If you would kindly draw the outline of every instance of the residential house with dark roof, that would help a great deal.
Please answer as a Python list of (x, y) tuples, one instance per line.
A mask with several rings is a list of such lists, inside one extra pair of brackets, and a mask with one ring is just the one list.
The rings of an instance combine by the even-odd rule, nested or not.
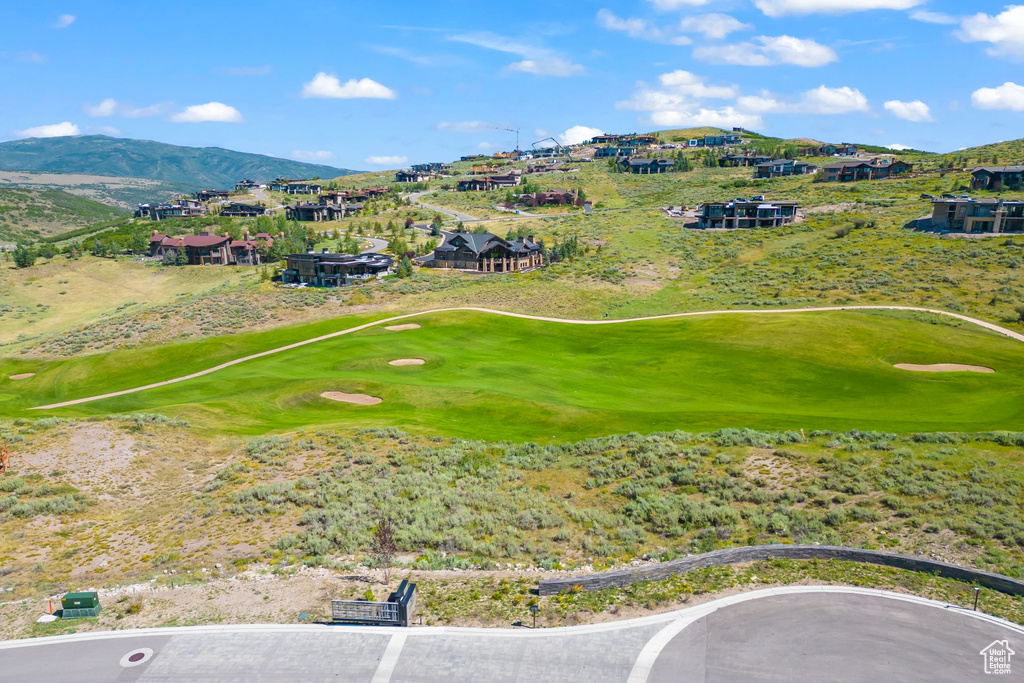
[(541, 267), (543, 263), (543, 256), (541, 248), (531, 236), (510, 241), (489, 233), (479, 234), (459, 232), (447, 239), (444, 244), (433, 251), (433, 260), (429, 263), (434, 267), (496, 273), (501, 272), (520, 272)]
[(849, 182), (884, 179), (904, 175), (912, 170), (912, 164), (898, 160), (891, 161), (885, 158), (876, 158), (868, 160), (856, 160), (842, 161), (824, 166), (821, 180), (827, 182)]
[(931, 218), (931, 229), (944, 232), (973, 233), (1024, 233), (1024, 200), (1016, 199), (959, 197), (961, 198), (941, 198), (933, 200), (933, 212)]
[(481, 177), (468, 178), (457, 181), (456, 186), (456, 191), (484, 191), (519, 186), (523, 177), (518, 173), (509, 173), (507, 174), (499, 174)]
[(207, 189), (205, 190), (199, 190), (192, 195), (195, 199), (201, 202), (206, 202), (221, 199), (226, 199), (231, 195), (230, 191), (224, 190)]
[(251, 204), (233, 202), (221, 209), (220, 214), (223, 217), (255, 217), (262, 216), (267, 214), (267, 209), (262, 206)]
[(1006, 189), (1020, 189), (1024, 183), (1024, 166), (991, 166), (972, 169), (972, 177), (971, 188), (977, 190), (1000, 191)]
[(856, 156), (858, 152), (858, 148), (854, 145), (848, 144), (834, 145), (836, 144), (826, 144), (817, 149), (817, 151), (819, 156), (838, 156), (845, 157)]
[(310, 251), (304, 254), (293, 254), (285, 256), (286, 268), (282, 271), (281, 278), (282, 283), (303, 284), (320, 287), (339, 287), (373, 280), (389, 273), (394, 263), (393, 258), (379, 254), (333, 254), (324, 249), (320, 254)]
[(632, 147), (601, 147), (596, 149), (594, 156), (594, 158), (616, 158), (631, 157), (636, 149)]
[(524, 205), (530, 207), (538, 207), (548, 205), (554, 205), (561, 206), (569, 204), (576, 204), (578, 197), (578, 191), (565, 189), (551, 189), (534, 193), (523, 194), (519, 198), (519, 202)]
[(798, 175), (814, 174), (817, 170), (817, 166), (805, 162), (788, 159), (777, 159), (757, 164), (754, 176), (755, 179), (765, 179)]
[[(258, 254), (249, 254), (246, 242), (251, 242), (254, 251), (259, 239), (254, 239), (235, 241), (226, 233), (218, 236), (205, 231), (197, 235), (188, 235), (173, 237), (153, 231), (149, 241), (151, 257), (164, 257), (170, 252), (186, 251), (189, 265), (228, 265), (240, 263), (238, 258), (241, 254), (243, 258), (241, 263), (250, 265), (258, 263)], [(264, 241), (270, 236), (262, 233)]]
[(439, 162), (430, 162), (432, 163), (416, 164), (411, 166), (412, 171), (416, 171), (430, 173), (438, 173), (446, 170), (450, 170), (452, 166)]
[(191, 218), (205, 215), (206, 211), (199, 204), (196, 200), (186, 200), (182, 199), (172, 203), (148, 204), (139, 204), (134, 214), (138, 218), (148, 218), (158, 221), (174, 218)]
[(766, 162), (772, 161), (772, 157), (763, 155), (752, 154), (742, 155), (730, 154), (719, 157), (718, 161), (719, 167), (725, 168), (730, 167), (753, 167)]
[(257, 182), (250, 179), (246, 179), (236, 182), (235, 186), (235, 190), (239, 191), (257, 189), (260, 187), (260, 183)]
[(650, 159), (631, 159), (623, 163), (624, 168), (630, 172), (636, 174), (659, 174), (671, 171), (675, 164), (674, 160), (670, 159), (663, 159), (654, 158)]
[(430, 172), (419, 171), (415, 170), (402, 170), (395, 173), (395, 182), (402, 183), (411, 183), (424, 182), (430, 179), (432, 176)]
[(701, 205), (701, 212), (698, 218), (698, 227), (705, 229), (731, 229), (780, 227), (794, 221), (797, 215), (798, 204), (794, 201), (749, 201), (738, 199), (738, 200), (706, 203)]
[(316, 222), (335, 221), (354, 214), (362, 210), (365, 206), (360, 203), (346, 203), (342, 204), (322, 203), (299, 203), (285, 207), (286, 219), (301, 222)]

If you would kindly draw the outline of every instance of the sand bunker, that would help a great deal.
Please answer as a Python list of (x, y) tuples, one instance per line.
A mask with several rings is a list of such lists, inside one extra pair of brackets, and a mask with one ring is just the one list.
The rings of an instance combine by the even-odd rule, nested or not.
[(9, 379), (14, 380), (21, 380), (28, 379), (34, 376), (37, 373), (23, 373), (9, 376)]
[(384, 328), (387, 330), (392, 331), (402, 331), (415, 329), (419, 329), (421, 326), (418, 324), (403, 324), (399, 325), (388, 326)]
[(964, 372), (995, 373), (994, 369), (982, 366), (944, 363), (944, 364), (921, 365), (913, 364), (896, 364), (894, 367), (905, 370), (919, 372)]
[(340, 392), (323, 392), (320, 396), (327, 399), (335, 401), (361, 405), (375, 405), (381, 403), (383, 399), (365, 394), (352, 394)]
[(392, 366), (402, 366), (421, 365), (425, 364), (425, 360), (421, 359), (398, 359), (396, 360), (391, 360), (388, 364)]

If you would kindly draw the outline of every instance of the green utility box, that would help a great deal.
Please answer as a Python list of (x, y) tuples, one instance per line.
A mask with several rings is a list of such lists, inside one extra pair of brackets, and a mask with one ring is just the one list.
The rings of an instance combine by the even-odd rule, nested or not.
[(99, 616), (101, 609), (97, 592), (84, 592), (82, 593), (68, 593), (61, 598), (62, 610), (61, 619), (73, 619)]

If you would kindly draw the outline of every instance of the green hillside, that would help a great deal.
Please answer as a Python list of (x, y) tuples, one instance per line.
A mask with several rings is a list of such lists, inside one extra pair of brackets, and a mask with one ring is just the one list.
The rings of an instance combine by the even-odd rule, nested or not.
[(125, 211), (82, 197), (59, 190), (37, 190), (18, 188), (0, 188), (0, 242), (13, 242), (23, 238), (34, 238), (60, 234), (70, 230), (120, 218), (127, 215)]
[(95, 135), (46, 138), (33, 138), (0, 143), (0, 171), (28, 171), (155, 179), (194, 189), (214, 187), (219, 188), (233, 187), (236, 181), (247, 178), (268, 182), (279, 176), (294, 177), (321, 177), (328, 178), (350, 174), (350, 170), (216, 148), (198, 148), (177, 146), (153, 141), (124, 139)]

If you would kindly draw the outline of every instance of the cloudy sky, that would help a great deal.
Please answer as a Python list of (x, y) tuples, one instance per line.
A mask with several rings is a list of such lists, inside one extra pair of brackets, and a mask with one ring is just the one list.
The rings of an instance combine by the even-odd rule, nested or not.
[(215, 146), (361, 169), (386, 168), (514, 147), (516, 128), (523, 147), (548, 136), (572, 143), (598, 132), (628, 132), (702, 125), (741, 126), (773, 135), (913, 147), (941, 152), (1024, 135), (1024, 6), (982, 0), (558, 0), (487, 3), (474, 0), (367, 2), (150, 2), (9, 3), (0, 45), (0, 139), (98, 133), (195, 146)]

